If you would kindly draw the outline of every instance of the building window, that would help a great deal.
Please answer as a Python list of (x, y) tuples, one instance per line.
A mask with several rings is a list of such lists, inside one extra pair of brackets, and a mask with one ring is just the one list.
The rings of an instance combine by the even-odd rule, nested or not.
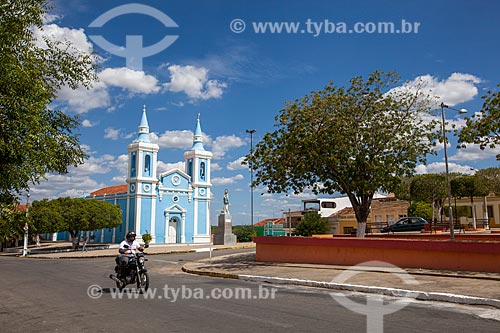
[(193, 175), (192, 173), (193, 161), (194, 160), (190, 159), (188, 161), (187, 171), (188, 175), (192, 177)]
[(343, 230), (343, 234), (351, 234), (353, 232), (354, 228), (352, 227), (344, 227)]
[(386, 219), (388, 223), (393, 223), (394, 221), (394, 216), (392, 215), (386, 215)]
[(133, 152), (131, 154), (131, 177), (135, 177), (136, 175), (136, 154), (137, 153)]
[(151, 167), (151, 157), (150, 155), (146, 155), (145, 158), (144, 168), (144, 172), (148, 175)]
[(380, 223), (378, 222), (382, 222), (382, 216), (380, 215), (376, 215), (375, 218), (375, 222)]
[(205, 166), (205, 162), (201, 162), (200, 165), (200, 180), (205, 180), (206, 173)]
[(333, 209), (336, 208), (336, 203), (334, 202), (322, 202), (321, 205), (322, 208), (329, 208)]

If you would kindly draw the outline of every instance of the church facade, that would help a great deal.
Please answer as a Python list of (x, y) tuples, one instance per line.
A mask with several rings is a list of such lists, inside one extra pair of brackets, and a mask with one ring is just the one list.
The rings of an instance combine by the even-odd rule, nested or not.
[(117, 243), (121, 242), (128, 230), (134, 230), (138, 235), (138, 240), (141, 241), (142, 235), (148, 233), (153, 237), (151, 243), (162, 244), (189, 243), (206, 244), (210, 243), (211, 162), (212, 153), (204, 149), (202, 133), (199, 116), (195, 129), (192, 148), (184, 153), (185, 170), (173, 169), (157, 175), (157, 159), (159, 148), (157, 144), (150, 141), (148, 120), (144, 108), (138, 130), (138, 137), (128, 145), (128, 169), (126, 184), (102, 189), (93, 192), (86, 198), (96, 200), (102, 200), (114, 204), (119, 205), (122, 211), (122, 225), (112, 229), (104, 229), (84, 233), (94, 242)]

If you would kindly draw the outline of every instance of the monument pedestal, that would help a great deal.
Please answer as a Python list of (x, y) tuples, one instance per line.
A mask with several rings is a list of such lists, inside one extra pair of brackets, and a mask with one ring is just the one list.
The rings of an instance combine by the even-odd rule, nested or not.
[(234, 245), (237, 241), (237, 237), (232, 232), (232, 220), (230, 215), (226, 214), (220, 214), (218, 218), (218, 227), (214, 235), (214, 245)]

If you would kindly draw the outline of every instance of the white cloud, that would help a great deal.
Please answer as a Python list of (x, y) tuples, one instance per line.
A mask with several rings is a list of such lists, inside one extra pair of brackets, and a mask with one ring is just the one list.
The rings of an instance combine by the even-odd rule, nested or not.
[(459, 149), (455, 155), (450, 157), (449, 160), (456, 161), (475, 161), (488, 159), (497, 157), (496, 155), (500, 154), (500, 147), (490, 148), (486, 148), (483, 150), (480, 149), (479, 145), (473, 144), (467, 144), (465, 148)]
[(211, 163), (210, 166), (211, 166), (211, 170), (212, 172), (214, 171), (218, 171), (222, 170), (222, 167), (217, 163)]
[[(435, 162), (428, 165), (422, 165), (424, 164), (417, 165), (416, 169), (416, 174), (437, 174), (445, 172), (445, 162)], [(449, 172), (452, 173), (473, 174), (475, 170), (471, 167), (466, 165), (461, 165), (454, 163), (449, 163)]]
[(84, 127), (93, 127), (98, 123), (94, 123), (87, 119), (84, 119), (81, 124)]
[(218, 136), (212, 144), (212, 151), (214, 159), (218, 159), (222, 158), (229, 149), (234, 148), (240, 147), (245, 145), (245, 141), (239, 137), (233, 135), (228, 136)]
[(208, 69), (202, 67), (186, 66), (172, 65), (168, 67), (170, 74), (170, 82), (163, 84), (164, 88), (168, 91), (175, 92), (183, 92), (192, 99), (202, 99), (204, 100), (212, 98), (220, 98), (223, 93), (223, 89), (227, 87), (226, 83), (215, 80), (208, 80)]
[(179, 169), (183, 171), (185, 171), (185, 163), (184, 161), (180, 161), (175, 163), (165, 163), (161, 161), (158, 161), (157, 170), (157, 174), (160, 175), (160, 174), (173, 169)]
[(231, 171), (238, 170), (247, 169), (248, 167), (248, 165), (243, 165), (242, 162), (244, 161), (245, 157), (243, 156), (236, 160), (228, 163), (227, 168), (227, 169)]
[(441, 80), (429, 74), (420, 76), (400, 87), (396, 88), (390, 91), (397, 91), (402, 89), (406, 89), (411, 91), (416, 89), (416, 87), (421, 87), (422, 91), (432, 97), (436, 97), (436, 103), (433, 107), (437, 107), (442, 102), (450, 106), (452, 106), (469, 101), (478, 95), (478, 90), (476, 85), (482, 82), (481, 79), (471, 74), (457, 73), (453, 73), (448, 78)]
[(106, 139), (117, 140), (120, 136), (120, 129), (107, 128), (103, 131), (105, 132), (104, 137)]
[(112, 86), (122, 88), (135, 93), (149, 94), (158, 92), (161, 88), (157, 85), (158, 81), (154, 76), (145, 74), (143, 71), (137, 71), (124, 67), (119, 68), (107, 68), (99, 73), (99, 77), (108, 87)]
[[(36, 27), (33, 31), (35, 39), (35, 45), (41, 48), (47, 48), (44, 37), (53, 42), (62, 42), (62, 43), (70, 42), (74, 49), (80, 53), (94, 56), (96, 61), (98, 58), (93, 53), (93, 47), (82, 28), (78, 29), (73, 29), (59, 26), (55, 24), (46, 24), (40, 29)], [(66, 47), (63, 43), (61, 47)]]
[(150, 136), (151, 141), (158, 144), (162, 148), (167, 148), (188, 149), (192, 147), (193, 143), (193, 132), (188, 130), (174, 130), (172, 131), (166, 131), (158, 136), (156, 133), (151, 133)]
[(57, 99), (67, 104), (69, 111), (79, 114), (84, 113), (92, 109), (110, 106), (110, 97), (106, 85), (102, 82), (95, 82), (90, 90), (83, 87), (80, 87), (74, 90), (65, 86), (62, 87), (57, 94)]
[(61, 175), (47, 174), (47, 180), (43, 180), (37, 185), (30, 187), (31, 200), (54, 199), (60, 197), (80, 197), (96, 189), (104, 187), (105, 185), (96, 181), (88, 176), (83, 177), (72, 175)]
[(226, 185), (233, 184), (238, 181), (244, 179), (244, 176), (240, 174), (238, 174), (232, 177), (217, 177), (212, 179), (212, 184), (215, 186), (221, 186)]

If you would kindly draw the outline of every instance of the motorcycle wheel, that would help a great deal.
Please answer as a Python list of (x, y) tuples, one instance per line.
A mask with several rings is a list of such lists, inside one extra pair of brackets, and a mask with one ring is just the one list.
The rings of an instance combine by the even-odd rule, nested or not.
[(137, 277), (137, 287), (141, 293), (147, 290), (149, 286), (149, 276), (147, 272), (140, 272), (138, 276)]

